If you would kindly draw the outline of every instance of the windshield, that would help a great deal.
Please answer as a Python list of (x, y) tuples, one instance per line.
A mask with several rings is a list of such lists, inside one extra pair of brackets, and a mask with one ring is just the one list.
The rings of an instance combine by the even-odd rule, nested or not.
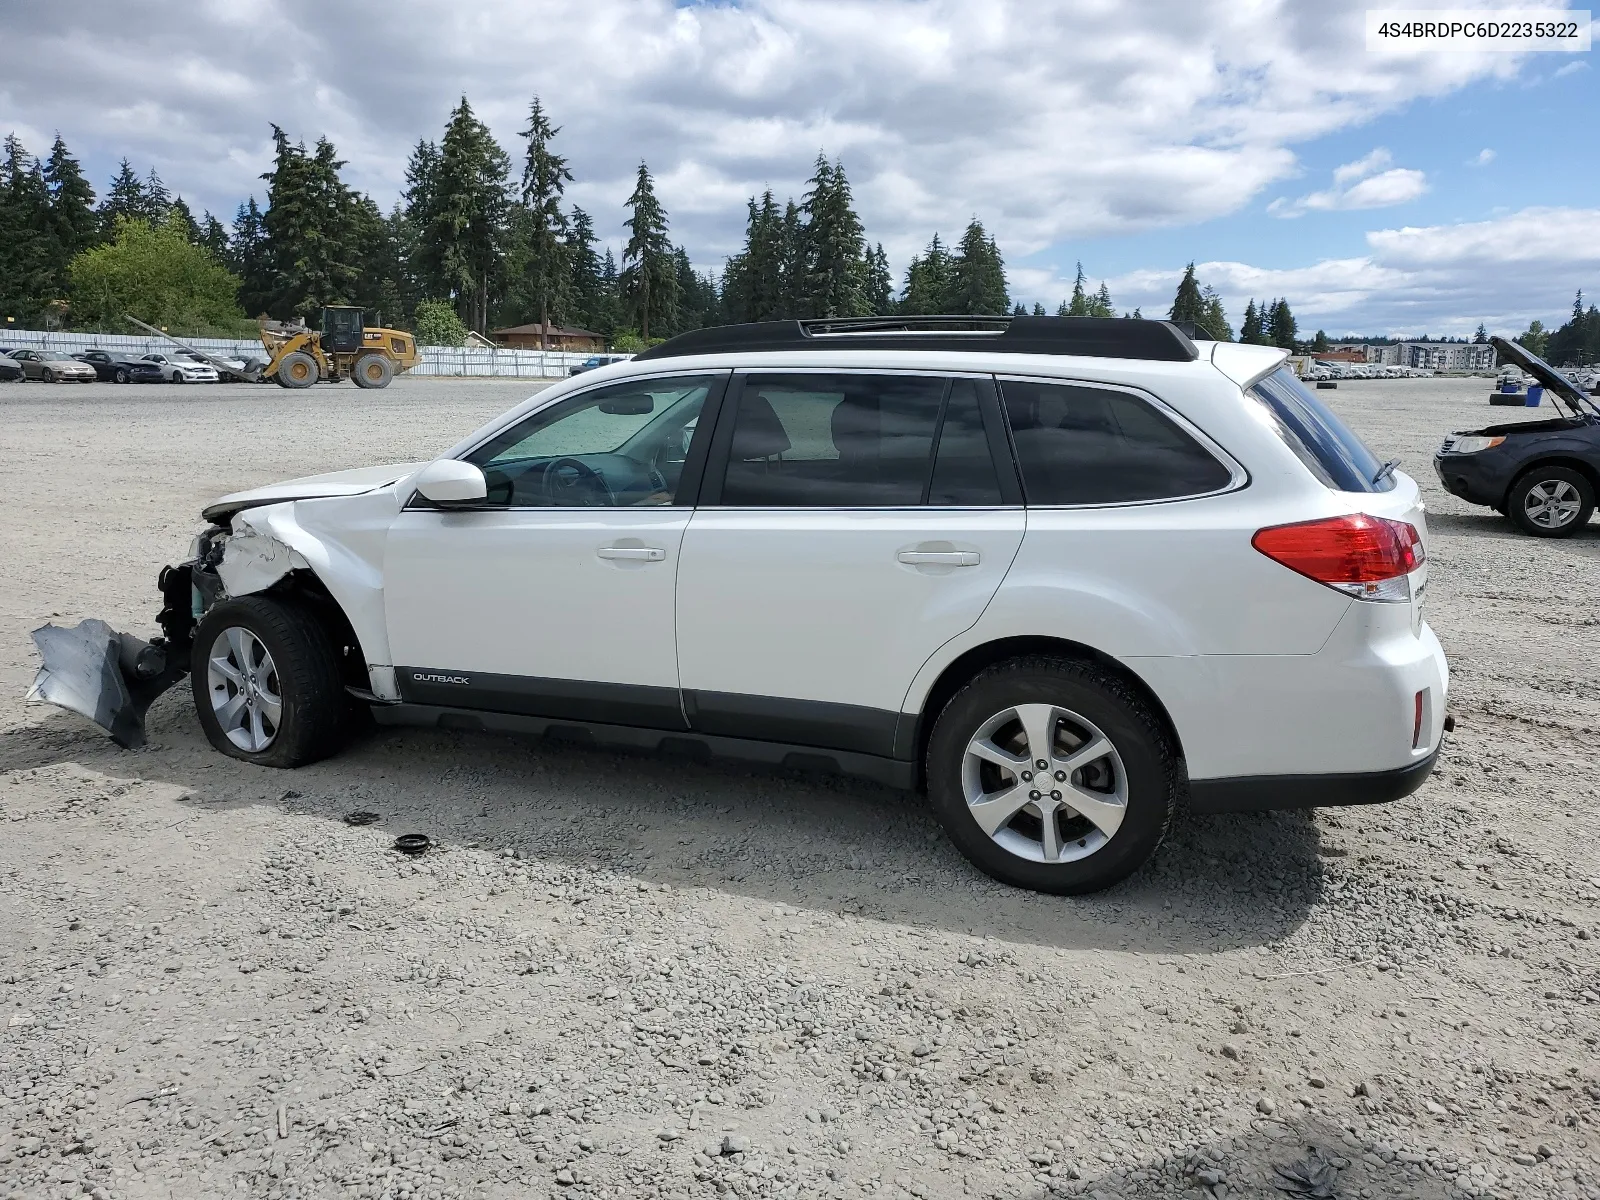
[(70, 362), (77, 361), (67, 354), (63, 352), (44, 351), (39, 354), (40, 359), (46, 361), (51, 361)]

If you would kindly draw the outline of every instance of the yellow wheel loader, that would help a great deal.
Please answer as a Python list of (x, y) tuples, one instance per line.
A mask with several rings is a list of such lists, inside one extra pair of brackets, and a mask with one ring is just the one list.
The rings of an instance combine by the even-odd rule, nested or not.
[(346, 377), (362, 388), (385, 388), (394, 376), (414, 368), (420, 361), (415, 339), (410, 333), (384, 327), (369, 327), (364, 324), (364, 310), (351, 306), (324, 306), (320, 330), (301, 323), (282, 323), (263, 318), (260, 322), (260, 337), (268, 360), (251, 359), (242, 370), (129, 315), (128, 320), (146, 331), (171, 341), (201, 360), (211, 363), (223, 377), (255, 382), (271, 381), (288, 388), (304, 388), (321, 381), (336, 382)]

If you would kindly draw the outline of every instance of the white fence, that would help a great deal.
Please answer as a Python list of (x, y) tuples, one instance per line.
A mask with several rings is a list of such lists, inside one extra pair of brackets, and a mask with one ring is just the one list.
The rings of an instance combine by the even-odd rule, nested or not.
[[(422, 361), (409, 374), (426, 376), (532, 378), (563, 377), (589, 357), (586, 353), (550, 351), (445, 347), (419, 347)], [(172, 343), (152, 335), (134, 335), (36, 331), (5, 328), (0, 334), (0, 348), (54, 349), (74, 354), (92, 348), (136, 356), (173, 350)], [(242, 358), (264, 357), (261, 342), (247, 339), (185, 338), (181, 339), (199, 351)]]

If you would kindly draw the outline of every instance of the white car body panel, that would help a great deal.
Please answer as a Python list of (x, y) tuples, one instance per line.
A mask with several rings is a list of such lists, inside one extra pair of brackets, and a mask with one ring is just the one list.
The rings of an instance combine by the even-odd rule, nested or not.
[(410, 476), (428, 464), (416, 463), (371, 466), (298, 478), (226, 495), (208, 506), (208, 510), (240, 509), (292, 500), (355, 495), (374, 490)]
[[(678, 588), (678, 643), (682, 686), (688, 690), (844, 704), (896, 711), (903, 700), (906, 681), (939, 645), (973, 626), (998, 589), (1023, 538), (1023, 509), (709, 509), (696, 511), (685, 538)], [(973, 565), (907, 564), (897, 560), (901, 552), (966, 552), (979, 556)]]

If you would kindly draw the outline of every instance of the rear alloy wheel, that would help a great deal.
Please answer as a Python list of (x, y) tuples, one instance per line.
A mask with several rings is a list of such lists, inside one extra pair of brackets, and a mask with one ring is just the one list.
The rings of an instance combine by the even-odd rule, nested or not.
[(289, 388), (298, 389), (310, 387), (318, 381), (319, 369), (316, 360), (308, 354), (296, 351), (284, 356), (280, 362), (275, 375), (281, 385)]
[(324, 626), (304, 608), (259, 595), (221, 602), (207, 613), (195, 630), (191, 663), (191, 685), (200, 722), (212, 746), (225, 754), (248, 762), (275, 767), (296, 767), (331, 754), (349, 730), (351, 703), (341, 684), (337, 651)]
[(1181, 791), (1181, 768), (1169, 738), (1142, 698), (1123, 679), (1092, 664), (1068, 659), (1014, 659), (986, 670), (953, 697), (939, 717), (930, 740), (926, 765), (930, 798), (948, 834), (966, 857), (990, 876), (1014, 886), (1058, 894), (1098, 891), (1130, 875), (1154, 853), (1173, 819)]
[(1584, 475), (1568, 467), (1551, 465), (1535, 467), (1524, 473), (1513, 485), (1508, 495), (1507, 509), (1513, 522), (1525, 532), (1538, 537), (1557, 538), (1570, 536), (1587, 523), (1594, 509), (1595, 500), (1592, 486)]
[(387, 357), (381, 354), (369, 353), (358, 358), (351, 372), (352, 379), (360, 388), (377, 389), (387, 387), (393, 376), (393, 365)]

